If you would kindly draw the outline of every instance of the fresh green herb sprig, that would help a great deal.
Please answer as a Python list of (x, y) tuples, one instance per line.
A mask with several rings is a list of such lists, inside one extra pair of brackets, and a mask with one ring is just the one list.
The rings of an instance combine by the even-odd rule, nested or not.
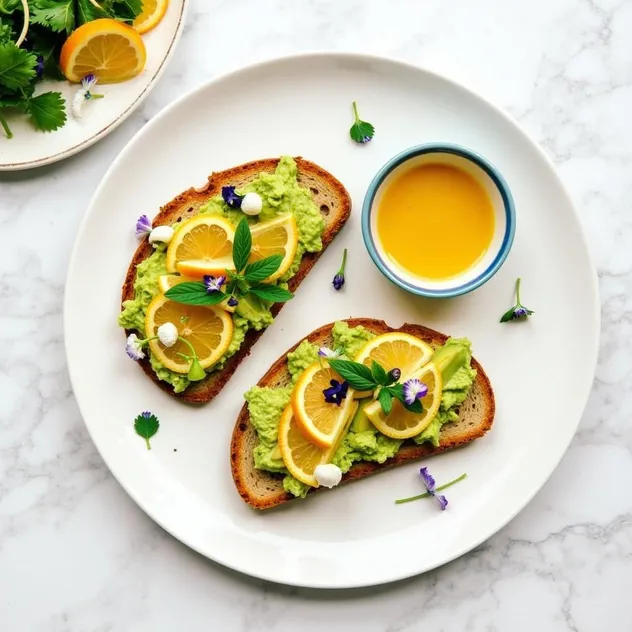
[(354, 101), (352, 104), (354, 115), (354, 122), (349, 131), (351, 139), (357, 143), (361, 144), (365, 144), (371, 141), (375, 133), (375, 128), (371, 123), (361, 120), (359, 116), (356, 102)]
[(386, 415), (390, 414), (394, 399), (398, 400), (407, 410), (419, 414), (424, 410), (421, 401), (416, 398), (411, 405), (405, 401), (403, 384), (397, 383), (401, 373), (395, 370), (387, 372), (380, 364), (373, 360), (371, 368), (361, 363), (347, 360), (335, 359), (329, 359), (329, 364), (352, 388), (362, 391), (375, 391), (375, 397)]
[(136, 417), (134, 424), (134, 427), (137, 434), (144, 439), (148, 450), (151, 450), (150, 438), (156, 434), (159, 428), (159, 421), (157, 417), (149, 411), (145, 411)]
[(64, 79), (58, 64), (61, 47), (69, 34), (84, 23), (100, 18), (112, 18), (128, 23), (132, 22), (142, 9), (142, 0), (40, 0), (0, 0), (0, 123), (7, 138), (14, 137), (4, 113), (11, 111), (25, 114), (37, 130), (49, 132), (64, 126), (67, 120), (65, 100), (60, 92), (50, 91), (35, 95), (36, 85), (42, 79)]
[(214, 289), (210, 291), (208, 285), (203, 282), (183, 282), (169, 289), (164, 296), (173, 301), (190, 305), (216, 305), (226, 300), (236, 300), (251, 294), (262, 300), (273, 302), (284, 302), (290, 300), (294, 295), (285, 289), (273, 284), (262, 282), (277, 271), (282, 263), (283, 259), (282, 255), (273, 255), (260, 260), (248, 263), (252, 249), (252, 235), (247, 221), (244, 217), (238, 225), (235, 232), (232, 255), (235, 271), (226, 271), (229, 279), (225, 291)]

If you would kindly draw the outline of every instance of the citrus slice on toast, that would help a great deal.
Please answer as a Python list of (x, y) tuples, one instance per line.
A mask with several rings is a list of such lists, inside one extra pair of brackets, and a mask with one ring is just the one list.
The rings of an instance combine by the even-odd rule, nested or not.
[(384, 368), (387, 372), (395, 368), (401, 369), (402, 379), (408, 378), (417, 371), (429, 361), (433, 353), (432, 347), (415, 336), (400, 332), (391, 332), (379, 336), (369, 341), (361, 348), (354, 360), (370, 367), (373, 359)]
[(289, 269), (295, 257), (298, 245), (299, 234), (295, 218), (292, 213), (287, 213), (267, 222), (261, 222), (251, 227), (252, 241), (252, 248), (250, 261), (256, 261), (274, 255), (281, 255), (283, 259), (280, 267), (275, 273), (265, 280), (269, 282), (278, 279)]

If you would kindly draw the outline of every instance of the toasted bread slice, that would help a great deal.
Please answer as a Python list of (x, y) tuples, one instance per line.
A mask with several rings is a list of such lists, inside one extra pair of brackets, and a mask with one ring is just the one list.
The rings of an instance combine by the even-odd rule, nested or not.
[[(311, 191), (313, 199), (325, 220), (325, 227), (322, 237), (323, 249), (315, 253), (305, 253), (297, 272), (289, 282), (289, 290), (294, 292), (345, 223), (351, 212), (351, 199), (343, 185), (329, 173), (312, 162), (296, 157), (299, 184)], [(202, 206), (211, 198), (219, 194), (223, 186), (232, 185), (240, 189), (263, 172), (275, 172), (279, 159), (262, 159), (210, 175), (206, 185), (200, 189), (192, 188), (184, 192), (163, 207), (153, 221), (153, 226), (170, 225), (187, 219), (197, 214)], [(145, 374), (166, 392), (188, 403), (199, 404), (208, 402), (216, 396), (228, 381), (239, 365), (249, 354), (252, 347), (264, 331), (249, 330), (239, 350), (225, 364), (221, 371), (210, 373), (203, 381), (192, 383), (183, 393), (174, 393), (172, 386), (158, 379), (147, 358), (139, 362)], [(134, 285), (137, 266), (154, 252), (146, 237), (138, 247), (128, 269), (122, 289), (122, 302), (135, 298)], [(272, 308), (273, 316), (277, 315), (285, 303), (275, 303)]]
[[(358, 462), (343, 476), (342, 483), (360, 479), (374, 473), (437, 453), (462, 446), (482, 436), (491, 428), (495, 413), (494, 394), (487, 376), (478, 362), (472, 357), (472, 365), (477, 371), (477, 376), (467, 398), (460, 407), (458, 422), (444, 424), (440, 433), (440, 445), (436, 447), (429, 443), (418, 445), (411, 441), (404, 443), (396, 456), (381, 464), (374, 462)], [(234, 482), (242, 498), (251, 506), (258, 509), (268, 509), (295, 499), (293, 495), (285, 492), (282, 482), (283, 476), (254, 468), (253, 451), (258, 441), (256, 430), (251, 424), (247, 404), (244, 404), (236, 422), (231, 443), (231, 465)], [(391, 328), (383, 321), (364, 318), (354, 318), (346, 321), (350, 327), (363, 326), (377, 335), (395, 331), (405, 332), (420, 338), (435, 348), (443, 345), (448, 340), (448, 336), (420, 325), (406, 324), (398, 329)], [(287, 353), (293, 351), (302, 340), (276, 361), (260, 381), (257, 386), (279, 387), (288, 385), (292, 380), (287, 367)], [(306, 339), (318, 346), (333, 346), (332, 323), (323, 326), (309, 334)], [(327, 488), (312, 488), (310, 494)]]

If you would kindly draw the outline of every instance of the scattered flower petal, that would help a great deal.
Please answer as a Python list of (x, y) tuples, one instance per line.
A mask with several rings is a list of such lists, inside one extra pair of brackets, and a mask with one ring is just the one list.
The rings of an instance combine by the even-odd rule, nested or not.
[(334, 379), (330, 380), (330, 388), (323, 389), (324, 398), (327, 403), (333, 403), (339, 406), (346, 397), (349, 385), (347, 381), (340, 382)]
[(407, 405), (412, 406), (417, 399), (421, 399), (427, 395), (428, 391), (428, 387), (417, 378), (412, 378), (403, 383), (403, 390), (404, 400)]
[(143, 237), (151, 233), (152, 229), (152, 223), (146, 215), (141, 215), (136, 222), (135, 233), (137, 237)]
[(134, 360), (137, 361), (145, 358), (145, 354), (142, 349), (142, 345), (144, 344), (144, 341), (140, 340), (136, 334), (130, 334), (127, 339), (126, 346), (126, 351), (129, 357)]
[(161, 325), (160, 325), (157, 331), (157, 335), (160, 342), (166, 347), (171, 347), (177, 342), (178, 336), (178, 329), (172, 322), (167, 322)]

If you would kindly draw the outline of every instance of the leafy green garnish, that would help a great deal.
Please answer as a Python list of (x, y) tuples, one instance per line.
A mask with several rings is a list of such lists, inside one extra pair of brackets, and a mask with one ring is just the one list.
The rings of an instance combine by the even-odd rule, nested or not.
[(159, 421), (157, 417), (150, 412), (146, 411), (137, 416), (134, 423), (134, 427), (137, 434), (141, 437), (145, 439), (146, 445), (148, 450), (152, 450), (149, 439), (155, 435), (159, 428)]
[(75, 0), (33, 0), (30, 20), (31, 24), (37, 24), (46, 27), (56, 33), (60, 33), (65, 32), (68, 36), (74, 29), (76, 24), (75, 13)]
[(10, 43), (0, 44), (0, 85), (10, 92), (14, 92), (27, 86), (36, 75), (35, 67), (37, 63), (37, 59), (35, 55)]
[(42, 131), (53, 131), (63, 126), (67, 119), (65, 108), (65, 102), (62, 96), (59, 92), (47, 92), (31, 98), (26, 101), (26, 110), (30, 117), (36, 128)]
[(164, 295), (169, 299), (183, 304), (196, 305), (215, 305), (227, 300), (234, 300), (236, 305), (239, 297), (243, 297), (251, 293), (259, 298), (273, 303), (278, 302), (286, 302), (294, 296), (291, 292), (275, 284), (262, 282), (276, 272), (282, 264), (283, 257), (279, 255), (273, 255), (248, 264), (252, 248), (252, 237), (248, 221), (243, 217), (236, 229), (233, 244), (232, 256), (236, 271), (227, 271), (230, 281), (226, 286), (226, 292), (220, 289), (209, 290), (204, 282), (184, 282), (176, 285), (168, 290)]
[(354, 114), (354, 122), (349, 131), (351, 139), (358, 143), (363, 144), (367, 143), (374, 137), (375, 129), (371, 123), (361, 120), (359, 117), (356, 101), (352, 103)]

